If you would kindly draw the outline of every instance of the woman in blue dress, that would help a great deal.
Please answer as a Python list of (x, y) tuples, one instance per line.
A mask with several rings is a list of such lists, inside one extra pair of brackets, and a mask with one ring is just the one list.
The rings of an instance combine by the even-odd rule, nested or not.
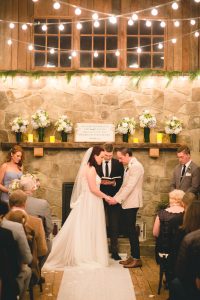
[(1, 165), (0, 170), (0, 185), (1, 197), (1, 201), (7, 202), (7, 204), (9, 200), (8, 193), (9, 184), (10, 184), (12, 180), (16, 179), (20, 179), (22, 175), (22, 170), (23, 156), (23, 151), (21, 147), (18, 145), (14, 145), (9, 152), (7, 157), (7, 161)]

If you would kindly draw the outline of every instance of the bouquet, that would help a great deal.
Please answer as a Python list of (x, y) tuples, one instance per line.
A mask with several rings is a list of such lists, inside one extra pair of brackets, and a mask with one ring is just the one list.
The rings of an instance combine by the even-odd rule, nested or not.
[(50, 124), (49, 116), (47, 112), (43, 110), (40, 109), (36, 111), (36, 113), (31, 116), (32, 121), (31, 122), (34, 129), (43, 128), (48, 127)]
[(149, 110), (144, 110), (142, 114), (139, 116), (140, 126), (140, 127), (144, 128), (146, 127), (150, 128), (154, 128), (156, 125), (156, 117), (149, 112)]
[(8, 192), (9, 194), (18, 189), (21, 189), (22, 188), (21, 181), (22, 180), (26, 178), (31, 177), (33, 179), (34, 183), (34, 185), (33, 190), (37, 190), (40, 186), (40, 182), (38, 178), (35, 174), (28, 173), (23, 175), (22, 175), (20, 179), (16, 179), (12, 180), (8, 187), (9, 192)]
[(165, 132), (168, 134), (179, 134), (182, 130), (182, 121), (177, 118), (178, 117), (172, 116), (170, 119), (165, 122)]
[(135, 122), (134, 118), (125, 117), (117, 124), (116, 129), (116, 133), (122, 134), (126, 134), (128, 133), (132, 135), (134, 134), (136, 125), (136, 120)]
[(20, 181), (30, 177), (33, 181), (34, 183), (34, 185), (33, 190), (37, 190), (40, 186), (40, 182), (38, 177), (34, 174), (29, 173), (25, 173), (27, 174), (22, 175), (20, 179)]
[(72, 123), (68, 118), (66, 115), (63, 115), (60, 117), (59, 118), (55, 124), (55, 127), (58, 132), (65, 131), (63, 132), (70, 133), (72, 130), (73, 125)]
[(11, 130), (17, 133), (18, 132), (25, 133), (27, 129), (28, 124), (29, 124), (28, 120), (22, 119), (22, 117), (16, 117), (11, 123), (10, 121), (11, 129)]
[(8, 187), (8, 194), (9, 194), (16, 190), (20, 189), (20, 179), (16, 179), (12, 180)]

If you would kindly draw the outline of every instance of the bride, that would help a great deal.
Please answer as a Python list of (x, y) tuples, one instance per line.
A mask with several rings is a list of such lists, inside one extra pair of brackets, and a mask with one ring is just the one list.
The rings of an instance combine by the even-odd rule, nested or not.
[(80, 266), (84, 265), (95, 266), (108, 266), (108, 250), (105, 220), (104, 207), (102, 197), (108, 202), (112, 201), (110, 197), (100, 191), (99, 186), (101, 181), (96, 172), (95, 168), (95, 164), (101, 165), (104, 156), (104, 152), (103, 148), (97, 146), (87, 150), (84, 156), (77, 176), (75, 182), (72, 194), (70, 205), (72, 209), (67, 219), (58, 234), (53, 241), (53, 244), (51, 252), (44, 266), (44, 269), (61, 269), (67, 266)]

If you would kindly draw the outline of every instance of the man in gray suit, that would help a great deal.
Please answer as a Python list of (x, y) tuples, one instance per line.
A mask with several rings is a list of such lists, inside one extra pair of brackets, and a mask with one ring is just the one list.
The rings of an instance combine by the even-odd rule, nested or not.
[(113, 198), (115, 198), (110, 200), (110, 204), (119, 203), (122, 205), (123, 210), (122, 210), (125, 217), (126, 226), (130, 244), (131, 250), (131, 256), (125, 260), (119, 262), (126, 268), (136, 268), (142, 266), (142, 262), (140, 258), (140, 254), (139, 239), (138, 234), (136, 230), (136, 220), (138, 209), (143, 206), (142, 191), (144, 169), (141, 163), (134, 157), (132, 157), (132, 153), (131, 149), (126, 148), (122, 148), (117, 151), (117, 156), (119, 161), (124, 165), (125, 169), (124, 177), (122, 185), (120, 189)]
[(177, 152), (177, 156), (179, 160), (179, 164), (175, 167), (173, 174), (173, 176), (170, 187), (170, 190), (179, 189), (184, 191), (185, 192), (191, 192), (195, 194), (198, 194), (200, 186), (200, 169), (191, 159), (190, 150), (188, 146), (185, 145), (178, 148)]

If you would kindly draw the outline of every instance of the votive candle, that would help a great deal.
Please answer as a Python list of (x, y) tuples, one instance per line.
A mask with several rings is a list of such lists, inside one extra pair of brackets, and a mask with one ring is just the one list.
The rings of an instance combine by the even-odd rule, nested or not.
[(28, 142), (32, 143), (33, 141), (33, 134), (28, 134)]
[(139, 143), (139, 139), (137, 138), (133, 138), (133, 143)]
[(156, 137), (157, 139), (157, 143), (162, 143), (163, 137), (163, 133), (157, 133)]
[(55, 143), (55, 136), (50, 136), (50, 143)]

